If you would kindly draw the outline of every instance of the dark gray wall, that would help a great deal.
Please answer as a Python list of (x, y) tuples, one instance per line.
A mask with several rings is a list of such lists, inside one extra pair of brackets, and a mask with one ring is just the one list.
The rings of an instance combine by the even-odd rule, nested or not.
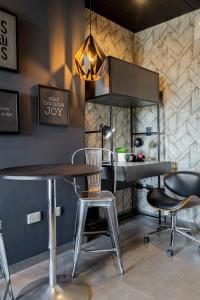
[[(74, 150), (84, 145), (84, 90), (83, 83), (74, 74), (73, 56), (81, 44), (84, 32), (84, 0), (0, 0), (0, 6), (17, 14), (19, 19), (19, 74), (11, 73), (4, 71), (0, 71), (0, 88), (20, 91), (20, 135), (0, 135), (0, 168), (19, 165), (46, 163), (63, 163), (70, 162), (70, 158)], [(6, 247), (9, 263), (14, 263), (47, 250), (48, 244), (48, 226), (46, 192), (46, 182), (30, 182), (4, 181), (0, 180), (0, 216), (2, 220)], [(37, 91), (36, 87), (37, 83), (71, 89), (70, 114), (70, 124), (68, 128), (48, 126), (39, 126), (37, 122)], [(64, 215), (58, 218), (58, 245), (68, 242), (72, 239), (74, 223), (76, 200), (72, 187), (60, 180), (57, 185), (58, 190), (57, 205), (64, 206)], [(26, 214), (40, 210), (45, 214), (42, 222), (31, 225), (26, 225)]]

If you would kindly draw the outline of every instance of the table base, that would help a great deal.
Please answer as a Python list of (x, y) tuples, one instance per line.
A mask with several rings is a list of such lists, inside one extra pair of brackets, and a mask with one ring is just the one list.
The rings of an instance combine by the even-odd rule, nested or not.
[(89, 298), (89, 287), (81, 282), (79, 279), (72, 279), (64, 275), (62, 275), (57, 277), (57, 283), (55, 288), (51, 288), (49, 285), (48, 278), (46, 278), (40, 279), (31, 283), (27, 286), (21, 291), (20, 292), (16, 299), (19, 300), (88, 300)]

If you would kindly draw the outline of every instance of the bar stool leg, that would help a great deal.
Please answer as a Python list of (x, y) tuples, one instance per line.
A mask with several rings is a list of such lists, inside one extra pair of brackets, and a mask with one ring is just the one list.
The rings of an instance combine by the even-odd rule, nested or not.
[(111, 243), (114, 250), (115, 248), (115, 243), (113, 238), (112, 229), (111, 222), (110, 221), (110, 217), (108, 209), (108, 208), (107, 206), (105, 210), (106, 212), (106, 217), (108, 225), (108, 233), (110, 237), (111, 241)]
[(122, 274), (124, 274), (123, 266), (121, 257), (121, 253), (119, 239), (119, 230), (118, 226), (117, 213), (116, 206), (114, 201), (113, 200), (109, 206), (108, 205), (109, 220), (111, 228), (111, 232), (113, 240), (115, 245), (117, 256), (118, 263), (121, 275)]
[(74, 277), (76, 272), (76, 269), (79, 257), (80, 256), (81, 244), (84, 230), (86, 219), (88, 207), (87, 206), (84, 202), (79, 200), (78, 205), (78, 219), (77, 232), (75, 240), (74, 257), (74, 261), (72, 273), (72, 277)]
[(5, 277), (6, 283), (6, 287), (2, 300), (3, 300), (7, 299), (7, 295), (9, 295), (10, 300), (14, 300), (14, 298), (12, 290), (11, 282), (10, 277), (7, 260), (4, 244), (3, 239), (2, 232), (1, 221), (0, 224), (0, 266), (2, 269), (3, 276)]

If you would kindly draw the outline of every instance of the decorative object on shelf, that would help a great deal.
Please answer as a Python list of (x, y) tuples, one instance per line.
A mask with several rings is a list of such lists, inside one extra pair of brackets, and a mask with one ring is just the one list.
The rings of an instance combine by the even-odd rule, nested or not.
[(136, 155), (132, 153), (127, 153), (125, 159), (126, 157), (126, 161), (129, 162), (135, 162), (136, 160)]
[(128, 148), (123, 147), (119, 147), (115, 149), (115, 151), (117, 154), (118, 162), (126, 162), (126, 157), (129, 151)]
[(77, 73), (81, 79), (83, 79), (87, 81), (94, 81), (98, 80), (103, 76), (105, 63), (105, 59), (106, 57), (104, 53), (98, 45), (96, 41), (94, 39), (91, 33), (91, 0), (90, 1), (90, 32), (88, 36), (85, 40), (81, 47), (78, 51), (75, 56), (75, 63), (77, 71)]
[(127, 153), (125, 156), (125, 161), (128, 162), (143, 162), (145, 158), (144, 154), (141, 152), (140, 151), (137, 155), (133, 153)]
[(18, 106), (19, 99), (19, 95), (17, 91), (3, 90), (1, 88), (0, 93), (0, 132), (3, 133), (18, 133), (19, 131), (19, 126), (18, 113), (19, 109)]
[(137, 161), (142, 161), (140, 162), (144, 161), (145, 157), (143, 153), (144, 152), (139, 152), (137, 155)]
[(134, 139), (134, 146), (138, 148), (144, 145), (144, 142), (142, 138), (137, 137), (137, 138)]
[(153, 160), (155, 160), (156, 162), (157, 157), (156, 153), (157, 145), (157, 141), (153, 140), (149, 143), (148, 150), (148, 159)]
[(5, 10), (0, 9), (0, 68), (9, 71), (17, 72), (18, 70), (17, 41), (17, 17), (16, 15)]
[(146, 127), (146, 134), (147, 136), (151, 136), (152, 134), (152, 127)]
[(48, 125), (63, 126), (67, 126), (69, 123), (69, 91), (64, 89), (60, 89), (58, 88), (41, 85), (38, 85), (38, 95), (39, 109), (38, 114), (39, 124)]
[(102, 131), (102, 133), (106, 140), (107, 139), (110, 137), (111, 137), (111, 135), (115, 132), (115, 128), (111, 129), (111, 127), (106, 125), (101, 124), (100, 127), (100, 131)]

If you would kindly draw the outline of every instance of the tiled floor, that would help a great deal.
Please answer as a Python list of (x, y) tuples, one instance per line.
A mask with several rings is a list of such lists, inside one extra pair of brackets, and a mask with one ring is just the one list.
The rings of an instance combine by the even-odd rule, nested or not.
[[(143, 244), (143, 234), (156, 227), (157, 221), (152, 218), (142, 216), (141, 215), (120, 225), (120, 235), (123, 247), (123, 256), (125, 275), (119, 275), (115, 260), (111, 255), (82, 254), (78, 268), (80, 280), (88, 286), (90, 296), (89, 300), (163, 300), (200, 300), (200, 257), (198, 254), (198, 247), (194, 242), (186, 240), (182, 237), (176, 236), (175, 245), (177, 252), (174, 257), (166, 257), (164, 250), (167, 248), (169, 240), (169, 234), (165, 233), (153, 237), (150, 244)], [(13, 287), (15, 295), (26, 285), (32, 281), (48, 274), (48, 262), (45, 261), (13, 275), (12, 278)], [(58, 273), (70, 274), (72, 267), (72, 252), (69, 251), (58, 256)], [(98, 241), (101, 245), (109, 245), (109, 241), (107, 237), (101, 237)], [(97, 239), (90, 244), (90, 246), (97, 246)]]

